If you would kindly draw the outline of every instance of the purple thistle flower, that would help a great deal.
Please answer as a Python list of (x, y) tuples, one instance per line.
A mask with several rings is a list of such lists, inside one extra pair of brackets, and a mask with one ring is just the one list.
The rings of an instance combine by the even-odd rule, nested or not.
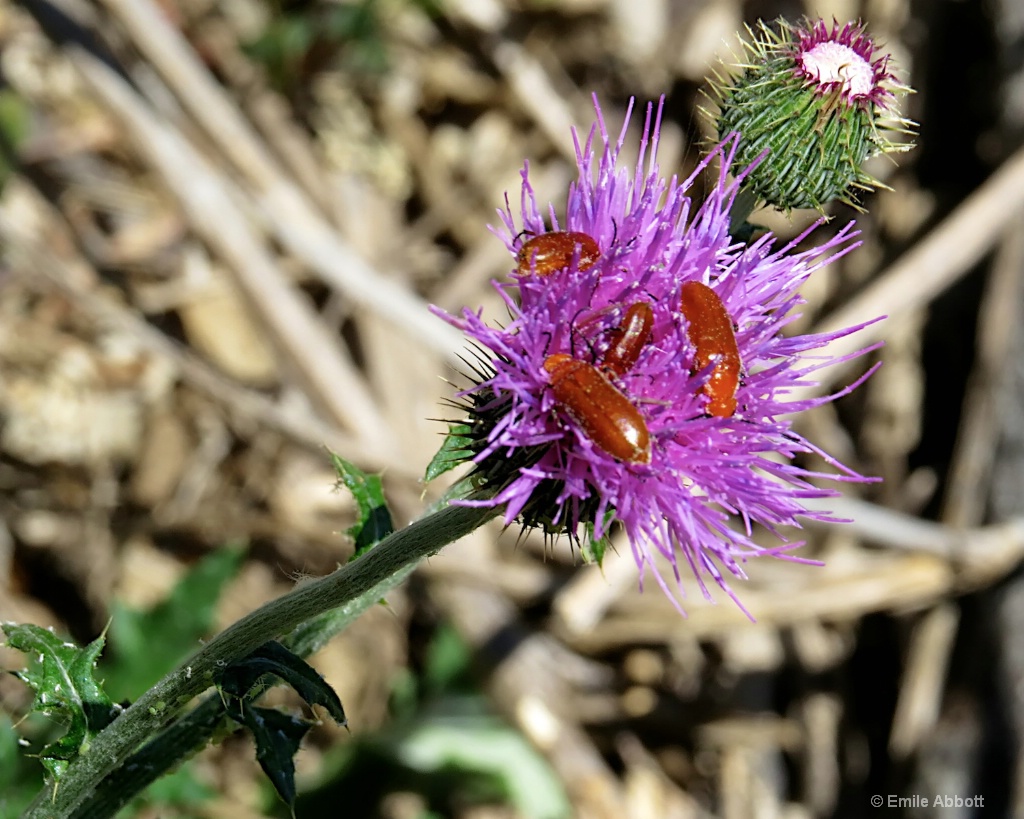
[[(829, 457), (792, 430), (789, 416), (843, 395), (788, 401), (790, 390), (811, 383), (814, 372), (840, 360), (806, 355), (858, 327), (827, 335), (782, 335), (802, 300), (796, 290), (816, 270), (856, 246), (852, 222), (819, 247), (799, 252), (795, 249), (814, 227), (777, 249), (770, 233), (749, 245), (734, 242), (729, 235), (729, 210), (743, 177), (729, 184), (725, 175), (734, 158), (738, 138), (730, 135), (685, 181), (661, 179), (656, 163), (661, 111), (648, 104), (638, 161), (633, 172), (618, 165), (632, 106), (617, 140), (611, 141), (595, 97), (597, 121), (583, 146), (574, 131), (579, 177), (569, 190), (565, 224), (539, 207), (524, 167), (520, 220), (507, 204), (496, 232), (515, 257), (526, 235), (560, 230), (581, 232), (595, 239), (602, 255), (581, 267), (581, 247), (566, 267), (547, 275), (513, 272), (511, 282), (494, 282), (512, 318), (504, 327), (490, 327), (479, 313), (466, 309), (460, 319), (438, 312), (474, 340), (481, 356), (475, 385), (462, 393), (471, 419), (458, 429), (458, 451), (475, 462), (474, 478), (483, 495), (456, 502), (504, 507), (504, 519), (581, 539), (601, 543), (614, 520), (624, 526), (642, 577), (660, 552), (673, 567), (672, 583), (655, 571), (656, 580), (677, 606), (686, 567), (709, 600), (708, 578), (736, 601), (725, 576), (745, 577), (742, 565), (748, 558), (767, 554), (807, 563), (789, 553), (802, 543), (788, 542), (781, 528), (799, 525), (799, 518), (831, 519), (805, 508), (804, 499), (837, 495), (810, 482), (823, 475), (792, 463), (795, 456), (815, 452), (840, 471), (839, 480), (867, 480)], [(642, 301), (654, 314), (651, 334), (628, 371), (602, 375), (639, 414), (650, 438), (650, 459), (616, 459), (554, 393), (546, 363), (551, 355), (566, 354), (598, 373), (627, 308)], [(692, 329), (681, 312), (681, 286), (696, 281), (713, 288), (733, 323), (743, 374), (736, 392), (737, 408), (732, 416), (709, 416), (707, 391), (716, 366), (698, 367)], [(686, 192), (717, 157), (723, 170), (705, 202), (697, 208)], [(764, 549), (753, 541), (755, 523), (777, 535), (779, 546)], [(599, 415), (610, 406), (599, 402), (586, 410)]]

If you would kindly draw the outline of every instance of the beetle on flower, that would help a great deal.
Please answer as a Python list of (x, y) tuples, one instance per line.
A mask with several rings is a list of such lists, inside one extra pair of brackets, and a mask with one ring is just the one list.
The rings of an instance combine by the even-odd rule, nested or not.
[[(745, 174), (730, 183), (725, 175), (736, 155), (738, 136), (730, 135), (687, 180), (661, 178), (656, 162), (662, 107), (648, 105), (637, 164), (632, 173), (619, 164), (630, 113), (617, 140), (610, 139), (601, 111), (584, 144), (574, 133), (579, 176), (568, 192), (565, 226), (544, 224), (549, 208), (539, 207), (524, 168), (520, 219), (507, 204), (496, 232), (505, 240), (516, 266), (517, 236), (563, 230), (592, 236), (601, 252), (595, 261), (575, 253), (562, 268), (541, 276), (512, 270), (511, 281), (494, 283), (512, 318), (504, 327), (489, 326), (478, 312), (466, 309), (460, 317), (444, 316), (476, 343), (475, 384), (460, 394), (469, 420), (452, 428), (460, 454), (473, 461), (472, 493), (455, 503), (503, 507), (504, 518), (593, 545), (602, 543), (615, 521), (624, 528), (642, 575), (660, 553), (671, 567), (671, 582), (655, 570), (656, 580), (679, 607), (686, 566), (707, 598), (709, 580), (735, 599), (725, 576), (744, 577), (743, 562), (751, 556), (772, 555), (799, 561), (781, 528), (824, 515), (806, 510), (804, 500), (835, 495), (811, 483), (822, 475), (794, 463), (795, 456), (815, 452), (838, 470), (840, 480), (866, 480), (834, 461), (792, 429), (790, 416), (838, 396), (787, 401), (788, 394), (834, 360), (803, 357), (859, 327), (828, 335), (782, 335), (801, 301), (797, 288), (816, 270), (855, 247), (856, 231), (851, 223), (811, 250), (796, 250), (813, 228), (780, 247), (771, 233), (746, 246), (729, 236), (729, 210)], [(682, 287), (694, 281), (711, 290), (732, 321), (742, 374), (734, 386), (735, 411), (715, 412), (709, 388), (720, 355), (703, 351), (682, 308)], [(644, 425), (644, 457), (609, 445), (607, 427), (587, 415), (611, 406)], [(686, 192), (719, 159), (718, 181), (698, 209)], [(559, 381), (572, 371), (598, 390), (589, 397), (568, 398)], [(777, 536), (780, 544), (766, 549), (754, 541), (755, 523)], [(625, 343), (626, 327), (641, 325)]]

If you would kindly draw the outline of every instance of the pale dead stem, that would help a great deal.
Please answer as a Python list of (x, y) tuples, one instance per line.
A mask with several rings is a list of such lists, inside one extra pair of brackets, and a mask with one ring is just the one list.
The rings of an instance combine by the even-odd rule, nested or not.
[[(389, 458), (364, 438), (347, 434), (313, 414), (295, 406), (283, 407), (262, 393), (241, 386), (218, 372), (185, 347), (173, 341), (130, 309), (92, 291), (67, 263), (29, 236), (7, 216), (0, 215), (0, 236), (14, 264), (10, 269), (26, 283), (36, 288), (49, 288), (65, 294), (78, 309), (95, 320), (132, 333), (152, 354), (169, 359), (184, 381), (219, 403), (229, 417), (243, 418), (279, 432), (295, 442), (310, 449), (319, 449), (326, 446), (374, 469), (386, 469), (409, 479), (417, 479), (421, 474), (400, 458)], [(50, 208), (47, 203), (39, 201), (40, 208)]]
[[(989, 585), (1013, 569), (1024, 557), (1024, 518), (985, 527), (962, 529), (935, 523), (855, 499), (833, 498), (807, 504), (852, 520), (842, 528), (858, 540), (885, 548), (873, 550), (858, 549), (854, 559), (840, 558), (822, 567), (787, 566), (784, 579), (773, 576), (770, 581), (743, 587), (742, 602), (757, 618), (759, 627), (784, 627), (810, 619), (832, 621), (857, 619), (870, 612), (912, 610)], [(675, 610), (659, 595), (644, 596), (643, 606), (622, 615), (605, 611), (616, 601), (594, 591), (595, 582), (588, 583), (588, 573), (583, 573), (559, 593), (571, 599), (571, 604), (555, 602), (556, 611), (572, 610), (572, 616), (557, 623), (558, 629), (574, 647), (587, 653), (610, 650), (632, 643), (650, 641)], [(711, 638), (750, 624), (743, 613), (732, 605), (714, 605), (695, 595), (687, 604), (687, 633), (702, 638)], [(634, 562), (628, 549), (606, 559), (605, 572), (610, 562)], [(588, 628), (600, 613), (608, 614), (598, 630)], [(591, 598), (574, 589), (591, 592)], [(600, 605), (601, 613), (589, 610)]]
[[(841, 357), (885, 338), (892, 324), (914, 309), (925, 306), (944, 290), (963, 276), (997, 243), (1006, 230), (1019, 228), (1024, 210), (1024, 149), (1020, 149), (943, 221), (892, 265), (880, 273), (864, 291), (824, 318), (811, 331), (817, 333), (830, 333), (883, 316), (888, 317), (855, 334), (834, 340), (822, 352), (829, 357)], [(828, 384), (824, 382), (817, 387), (793, 393), (793, 401), (825, 392)], [(829, 368), (826, 378), (832, 383), (845, 372), (843, 366)]]
[[(1012, 226), (1002, 233), (980, 308), (976, 344), (976, 361), (962, 406), (963, 413), (955, 444), (939, 521), (953, 531), (981, 524), (990, 492), (998, 442), (1006, 427), (999, 410), (1007, 404), (1002, 400), (1011, 379), (1007, 363), (1021, 319), (1021, 279), (1024, 274), (1024, 233)], [(940, 715), (959, 624), (959, 607), (950, 601), (940, 601), (912, 626), (889, 741), (889, 753), (896, 759), (907, 759), (921, 750), (933, 732)], [(1020, 563), (1021, 555), (1011, 542), (998, 538), (969, 537), (954, 546), (953, 554), (964, 570), (958, 579), (962, 589), (972, 590), (1002, 577)]]
[(299, 377), (311, 399), (329, 413), (329, 417), (384, 449), (389, 441), (378, 410), (362, 376), (341, 351), (341, 346), (320, 320), (312, 306), (285, 281), (278, 265), (232, 196), (230, 183), (166, 122), (162, 122), (116, 73), (84, 51), (73, 51), (70, 57), (94, 92), (117, 117), (178, 198), (193, 229), (227, 262), (235, 280), (288, 365)]
[(224, 160), (237, 168), (251, 188), (251, 197), (263, 212), (266, 228), (274, 233), (293, 255), (308, 265), (323, 282), (393, 323), (402, 332), (449, 358), (462, 347), (461, 335), (427, 312), (425, 303), (412, 292), (374, 270), (347, 245), (280, 168), (227, 94), (202, 64), (179, 30), (174, 28), (152, 0), (105, 0), (104, 4), (129, 33), (135, 44), (161, 75), (183, 105), (217, 145)]

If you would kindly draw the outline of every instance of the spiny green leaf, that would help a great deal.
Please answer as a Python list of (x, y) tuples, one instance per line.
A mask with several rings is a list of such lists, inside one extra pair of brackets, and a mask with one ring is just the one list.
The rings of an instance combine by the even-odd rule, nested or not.
[(346, 531), (355, 540), (355, 552), (352, 559), (360, 556), (394, 531), (393, 521), (385, 499), (380, 476), (367, 474), (351, 463), (330, 451), (332, 463), (339, 479), (339, 484), (343, 485), (351, 492), (359, 510), (359, 520)]
[(120, 707), (112, 702), (94, 676), (96, 661), (106, 641), (102, 635), (84, 648), (63, 640), (51, 631), (35, 625), (4, 624), (3, 629), (9, 646), (25, 653), (29, 658), (29, 668), (14, 674), (36, 692), (31, 709), (68, 723), (68, 730), (62, 737), (42, 750), (40, 760), (54, 781), (58, 780), (71, 760), (87, 749), (90, 740), (111, 722), (120, 712)]
[(306, 702), (323, 706), (340, 725), (347, 723), (341, 702), (336, 693), (308, 663), (276, 641), (269, 641), (244, 658), (229, 665), (215, 676), (227, 714), (238, 723), (249, 728), (256, 742), (257, 760), (281, 797), (290, 807), (294, 805), (295, 797), (293, 758), (311, 724), (277, 710), (256, 707), (251, 702), (263, 693), (263, 686), (257, 685), (262, 678), (272, 675), (291, 685)]
[(604, 556), (611, 543), (610, 539), (607, 534), (599, 539), (594, 539), (592, 536), (587, 538), (582, 547), (583, 558), (586, 563), (596, 563), (598, 567), (602, 566)]
[(616, 519), (614, 510), (608, 510), (605, 514), (603, 524), (604, 535), (598, 539), (594, 538), (594, 522), (588, 522), (586, 526), (586, 536), (582, 549), (584, 560), (589, 563), (594, 562), (600, 567), (607, 549), (611, 546), (610, 531)]
[(104, 660), (103, 666), (107, 687), (116, 699), (134, 698), (147, 689), (197, 647), (199, 640), (207, 636), (213, 628), (216, 604), (227, 582), (238, 573), (244, 554), (243, 550), (236, 548), (224, 548), (211, 553), (196, 564), (176, 585), (166, 600), (147, 610), (132, 609), (114, 601), (110, 631), (112, 654)]
[(425, 480), (429, 482), (448, 471), (471, 459), (475, 453), (471, 448), (474, 440), (471, 434), (473, 429), (469, 424), (461, 423), (450, 423), (448, 433), (441, 447), (428, 465), (425, 474)]
[(347, 725), (347, 720), (339, 697), (319, 673), (301, 658), (276, 641), (270, 641), (257, 648), (254, 652), (230, 665), (217, 676), (218, 686), (225, 692), (239, 699), (244, 699), (259, 679), (265, 675), (274, 675), (293, 687), (300, 696), (310, 705), (317, 704), (323, 706), (340, 725)]
[(275, 709), (256, 707), (247, 702), (231, 697), (227, 703), (227, 712), (237, 722), (250, 730), (255, 740), (257, 760), (282, 799), (290, 807), (294, 806), (296, 795), (294, 780), (294, 755), (299, 749), (302, 739), (312, 726), (310, 722), (297, 718)]

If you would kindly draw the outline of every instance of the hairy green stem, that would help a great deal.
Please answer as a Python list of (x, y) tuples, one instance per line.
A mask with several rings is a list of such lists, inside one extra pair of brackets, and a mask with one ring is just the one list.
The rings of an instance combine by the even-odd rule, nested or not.
[(155, 739), (145, 745), (107, 775), (97, 785), (71, 813), (74, 819), (109, 819), (151, 784), (206, 747), (215, 733), (226, 723), (226, 709), (218, 691), (205, 695), (201, 703), (181, 718), (162, 730)]
[(267, 641), (281, 636), (307, 621), (358, 598), (406, 568), (479, 527), (498, 513), (494, 508), (449, 506), (387, 537), (366, 554), (328, 576), (304, 584), (239, 620), (211, 641), (145, 693), (97, 737), (66, 771), (53, 794), (46, 788), (23, 815), (23, 819), (71, 819), (102, 781), (180, 712), (195, 697), (212, 685), (214, 670), (242, 658)]
[[(206, 695), (201, 703), (162, 729), (157, 736), (131, 755), (123, 764), (106, 776), (73, 812), (74, 819), (108, 819), (159, 778), (206, 747), (215, 735), (227, 722), (227, 714), (224, 700), (217, 691)], [(406, 580), (418, 564), (409, 563), (353, 599), (295, 627), (281, 642), (298, 656), (307, 657), (319, 650), (334, 636), (342, 631), (370, 607), (377, 604), (382, 597)]]

